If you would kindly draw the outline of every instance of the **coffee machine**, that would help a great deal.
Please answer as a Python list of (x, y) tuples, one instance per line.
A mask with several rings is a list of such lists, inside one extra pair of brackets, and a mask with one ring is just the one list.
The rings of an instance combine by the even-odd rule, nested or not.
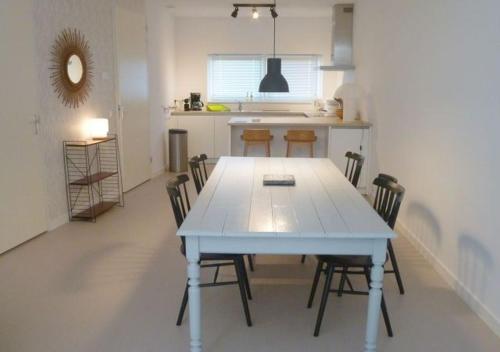
[(202, 101), (201, 100), (201, 94), (199, 93), (190, 93), (190, 110), (195, 111), (201, 111), (204, 105)]

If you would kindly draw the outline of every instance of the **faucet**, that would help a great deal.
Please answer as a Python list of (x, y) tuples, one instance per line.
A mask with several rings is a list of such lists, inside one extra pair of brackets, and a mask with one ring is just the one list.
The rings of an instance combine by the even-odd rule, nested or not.
[(238, 111), (241, 112), (243, 111), (243, 105), (241, 101), (238, 101)]

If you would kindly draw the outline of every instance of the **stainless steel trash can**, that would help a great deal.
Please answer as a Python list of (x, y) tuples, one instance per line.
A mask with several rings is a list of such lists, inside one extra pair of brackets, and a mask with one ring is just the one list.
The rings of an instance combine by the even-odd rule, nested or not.
[(187, 135), (187, 130), (179, 129), (169, 129), (169, 170), (172, 172), (187, 172), (188, 168), (188, 158)]

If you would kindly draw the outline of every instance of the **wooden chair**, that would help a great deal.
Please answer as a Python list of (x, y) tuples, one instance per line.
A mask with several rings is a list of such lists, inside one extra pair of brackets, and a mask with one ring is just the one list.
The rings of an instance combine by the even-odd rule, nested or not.
[[(202, 253), (200, 257), (200, 268), (216, 268), (212, 282), (200, 284), (200, 287), (213, 287), (227, 285), (238, 285), (246, 319), (247, 325), (252, 327), (252, 323), (247, 299), (252, 299), (248, 278), (244, 262), (243, 255), (237, 254), (218, 254)], [(177, 226), (181, 226), (190, 208), (189, 198), (186, 186), (189, 178), (185, 173), (169, 180), (166, 186), (172, 207)], [(222, 266), (234, 266), (237, 277), (237, 281), (217, 281), (220, 269)], [(188, 282), (186, 282), (184, 293), (176, 324), (179, 327), (182, 323), (183, 317), (188, 301)], [(183, 256), (186, 256), (185, 238), (181, 236), (181, 245), (180, 250)]]
[(206, 166), (206, 162), (208, 159), (207, 155), (205, 154), (200, 154), (198, 157), (198, 158), (201, 163), (202, 164), (205, 178), (205, 182), (208, 178), (208, 175)]
[(364, 162), (364, 158), (362, 155), (348, 151), (345, 155), (347, 159), (347, 163), (345, 171), (345, 175), (350, 181), (354, 187), (357, 187), (362, 169)]
[[(195, 156), (190, 159), (189, 164), (191, 171), (191, 172), (197, 193), (199, 194), (202, 190), (208, 178), (207, 177), (206, 167), (205, 164), (205, 160), (201, 159), (200, 156)], [(202, 165), (204, 169), (204, 174), (202, 171)]]
[[(373, 205), (375, 210), (387, 221), (388, 225), (394, 230), (396, 219), (387, 220), (384, 217), (384, 212), (388, 211), (384, 209), (384, 203), (389, 205), (390, 201), (390, 193), (383, 187), (379, 185), (375, 185), (376, 187), (376, 193), (375, 200)], [(399, 291), (402, 296), (405, 292), (405, 291), (397, 260), (393, 246), (391, 241), (389, 238), (388, 243), (388, 252), (390, 263), (391, 261), (392, 270), (386, 270), (383, 272), (394, 274), (397, 282)], [(393, 176), (386, 174), (382, 173), (378, 175), (378, 179), (382, 179), (397, 184), (399, 180)]]
[[(314, 336), (318, 336), (320, 329), (328, 297), (330, 292), (337, 292), (341, 297), (342, 293), (358, 295), (368, 295), (368, 291), (363, 291), (355, 290), (346, 275), (355, 274), (365, 276), (369, 290), (370, 284), (370, 272), (372, 264), (370, 256), (347, 256), (325, 255), (317, 255), (318, 262), (307, 307), (311, 308), (317, 288), (318, 282), (322, 272), (326, 273), (326, 279), (314, 332)], [(393, 228), (397, 218), (400, 206), (404, 196), (405, 190), (403, 187), (383, 177), (377, 177), (373, 182), (380, 190), (377, 194), (375, 209), (388, 225)], [(383, 293), (382, 295), (381, 308), (388, 336), (392, 337), (393, 333)], [(341, 273), (341, 282), (338, 290), (332, 290), (331, 286), (334, 273)], [(344, 285), (347, 280), (349, 286), (348, 290), (344, 289)], [(350, 268), (361, 269), (353, 272)], [(343, 268), (337, 271), (336, 268)]]
[(252, 145), (263, 145), (265, 149), (265, 153), (267, 157), (270, 157), (271, 152), (270, 151), (270, 142), (272, 141), (273, 137), (271, 134), (269, 129), (245, 129), (242, 133), (241, 138), (244, 142), (244, 156), (247, 156), (248, 152), (248, 147)]
[[(388, 251), (389, 261), (391, 262), (392, 270), (384, 270), (384, 273), (388, 274), (394, 274), (397, 282), (399, 291), (401, 295), (404, 295), (405, 291), (398, 265), (393, 246), (391, 241), (389, 238), (388, 243)], [(345, 283), (349, 284), (349, 286), (352, 291), (352, 285), (346, 273), (345, 273), (349, 268), (343, 268), (342, 272), (342, 276), (339, 285), (338, 297), (342, 295)], [(386, 192), (380, 186), (376, 186), (376, 200), (379, 200), (374, 202), (374, 208), (378, 211), (383, 198), (383, 194)], [(399, 180), (393, 176), (379, 172), (378, 179), (386, 180), (397, 184)], [(389, 224), (394, 229), (394, 225)]]
[(314, 144), (318, 138), (315, 135), (314, 130), (288, 130), (286, 136), (284, 136), (285, 141), (287, 141), (287, 148), (286, 157), (290, 157), (292, 148), (294, 144), (309, 145), (310, 157), (313, 158), (314, 156)]
[[(347, 159), (347, 163), (345, 171), (345, 176), (351, 183), (355, 187), (357, 187), (362, 169), (364, 162), (364, 158), (362, 155), (348, 151), (345, 155)], [(305, 263), (306, 255), (301, 256), (301, 263)], [(387, 174), (383, 176), (388, 176)]]
[[(207, 158), (206, 154), (200, 154), (202, 155), (192, 157), (189, 162), (191, 172), (197, 193), (200, 194), (205, 184), (208, 179), (208, 176), (206, 167), (205, 162)], [(252, 255), (248, 255), (249, 268), (253, 273), (254, 268)]]

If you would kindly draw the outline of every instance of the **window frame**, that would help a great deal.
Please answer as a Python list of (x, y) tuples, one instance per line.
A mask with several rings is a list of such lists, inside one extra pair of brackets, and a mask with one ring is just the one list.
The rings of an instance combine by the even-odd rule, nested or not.
[(236, 103), (240, 102), (251, 103), (276, 103), (299, 104), (311, 103), (318, 99), (322, 99), (323, 83), (323, 72), (319, 69), (323, 55), (317, 54), (280, 54), (276, 56), (284, 61), (288, 59), (298, 59), (302, 58), (310, 60), (312, 67), (314, 67), (317, 73), (315, 85), (315, 90), (310, 97), (294, 97), (290, 98), (281, 96), (271, 96), (274, 94), (287, 94), (285, 93), (269, 93), (249, 92), (255, 95), (251, 99), (247, 96), (235, 98), (219, 97), (221, 98), (214, 97), (212, 75), (212, 66), (214, 62), (213, 58), (242, 59), (240, 60), (250, 59), (259, 59), (261, 69), (259, 81), (263, 78), (267, 70), (267, 59), (273, 57), (273, 55), (265, 54), (209, 54), (207, 60), (207, 101), (217, 103)]

